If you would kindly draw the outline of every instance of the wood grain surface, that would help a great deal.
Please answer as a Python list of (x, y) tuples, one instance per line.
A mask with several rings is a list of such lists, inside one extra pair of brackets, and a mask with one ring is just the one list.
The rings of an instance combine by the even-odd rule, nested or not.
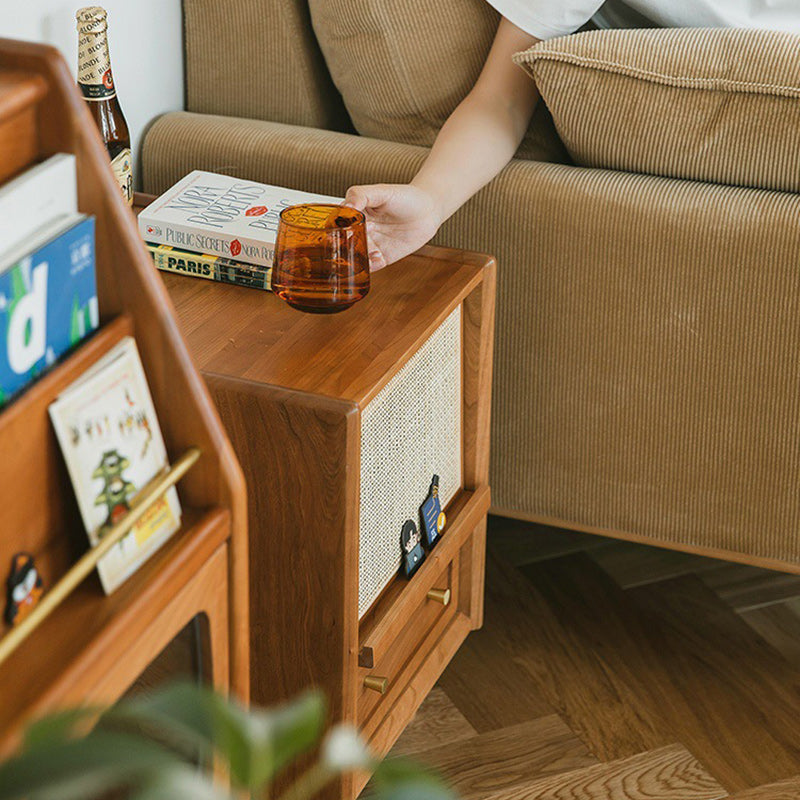
[(488, 796), (493, 800), (717, 800), (726, 796), (726, 792), (687, 750), (677, 744), (628, 758), (544, 779), (521, 788)]
[[(445, 718), (455, 720), (452, 754), (456, 782), (461, 770), (490, 782), (496, 769), (502, 777), (506, 769), (502, 749), (479, 748), (476, 743), (485, 736), (513, 742), (512, 732), (554, 714), (602, 765), (588, 770), (566, 770), (545, 781), (534, 778), (497, 792), (475, 792), (499, 800), (582, 800), (629, 800), (641, 797), (650, 800), (732, 796), (746, 800), (798, 800), (800, 796), (800, 665), (800, 596), (786, 599), (785, 576), (755, 568), (730, 570), (728, 563), (690, 556), (678, 558), (670, 551), (588, 535), (565, 533), (536, 524), (490, 517), (485, 628), (471, 637), (441, 677), (433, 696)], [(438, 754), (447, 774), (447, 745), (435, 730), (426, 700), (411, 725), (414, 757)], [(759, 596), (773, 601), (753, 610), (737, 611), (744, 589), (758, 588)], [(471, 757), (460, 764), (456, 755), (469, 746)], [(707, 578), (718, 569), (715, 592)], [(424, 736), (427, 719), (432, 735)]]
[[(515, 658), (534, 679), (548, 701), (587, 742), (591, 752), (603, 761), (615, 760), (672, 743), (676, 740), (660, 723), (650, 704), (647, 677), (651, 668), (648, 650), (642, 650), (632, 627), (637, 619), (628, 606), (616, 604), (614, 588), (584, 553), (522, 566), (523, 578), (496, 559), (490, 560), (487, 573), (504, 594), (499, 597), (493, 589), (486, 602), (496, 609), (508, 635), (515, 642)], [(504, 600), (504, 596), (522, 596), (523, 615)]]
[(218, 668), (227, 685), (246, 701), (249, 683), (245, 489), (242, 474), (206, 388), (194, 366), (179, 331), (168, 296), (157, 275), (114, 178), (103, 143), (66, 63), (54, 47), (0, 38), (0, 180), (56, 153), (74, 153), (77, 162), (79, 211), (95, 216), (96, 274), (101, 330), (0, 413), (0, 436), (3, 458), (0, 468), (0, 521), (3, 531), (0, 556), (7, 564), (9, 551), (28, 548), (41, 561), (46, 578), (52, 582), (87, 545), (71, 488), (47, 418), (47, 403), (125, 333), (135, 335), (169, 456), (173, 458), (197, 445), (203, 456), (177, 487), (184, 511), (182, 531), (113, 595), (105, 597), (95, 577), (85, 581), (0, 669), (0, 747), (10, 748), (29, 716), (81, 701), (102, 684), (106, 699), (125, 690), (135, 676), (125, 670), (135, 662), (124, 655), (141, 640), (136, 659), (153, 659), (160, 635), (177, 632), (158, 629), (174, 618), (165, 612), (189, 580), (226, 540), (226, 610), (218, 617), (226, 628), (220, 649), (230, 667)]
[[(18, 742), (23, 724), (49, 709), (80, 703), (93, 694), (99, 682), (114, 688), (120, 697), (137, 676), (126, 670), (125, 652), (140, 645), (138, 657), (143, 658), (142, 668), (156, 657), (166, 642), (160, 644), (152, 638), (161, 634), (157, 625), (151, 633), (149, 628), (175, 597), (229, 535), (229, 514), (219, 509), (204, 513), (184, 508), (183, 528), (111, 596), (104, 596), (96, 576), (88, 579), (9, 658), (0, 669), (0, 684), (5, 688), (0, 705), (0, 731), (5, 732), (0, 744), (0, 752), (7, 752)], [(108, 700), (114, 692), (107, 690), (103, 699)], [(170, 628), (173, 637), (180, 628)]]
[(800, 800), (800, 775), (786, 780), (744, 791), (731, 796), (731, 800)]
[(464, 800), (475, 800), (532, 783), (546, 777), (585, 768), (598, 762), (589, 753), (585, 745), (577, 738), (556, 714), (496, 730), (420, 752), (416, 756), (421, 762), (439, 771)]
[(37, 129), (38, 105), (47, 92), (47, 83), (38, 75), (23, 71), (3, 70), (0, 74), (0, 181), (6, 180), (35, 160), (38, 154), (38, 134)]
[(741, 613), (742, 620), (776, 650), (791, 664), (797, 669), (800, 669), (800, 597), (793, 597), (782, 603), (778, 603)]
[(658, 591), (632, 590), (632, 601), (642, 614), (640, 630), (654, 655), (671, 653), (668, 661), (662, 656), (657, 660), (661, 667), (654, 703), (658, 703), (659, 712), (677, 739), (694, 751), (727, 789), (736, 792), (800, 772), (800, 673), (764, 641), (695, 575), (662, 583)]
[(512, 641), (505, 637), (494, 606), (490, 599), (485, 608), (484, 627), (469, 638), (440, 680), (439, 685), (456, 704), (459, 710), (477, 731), (484, 732), (525, 722), (551, 713), (552, 709), (524, 669), (516, 661), (517, 653)]
[[(481, 625), (485, 522), (491, 499), (487, 481), (495, 265), (489, 257), (436, 248), (426, 248), (377, 276), (368, 298), (346, 312), (333, 316), (300, 314), (269, 293), (164, 274), (182, 325), (249, 481), (250, 552), (251, 687), (253, 701), (263, 706), (282, 702), (313, 685), (328, 696), (331, 721), (357, 724), (377, 753), (385, 753), (399, 736), (470, 630)], [(463, 376), (463, 487), (447, 508), (448, 530), (410, 582), (396, 575), (361, 622), (357, 616), (361, 411), (461, 302), (464, 360), (473, 374)], [(344, 777), (330, 785), (325, 798), (353, 798), (368, 776)], [(426, 599), (430, 588), (449, 588), (453, 599), (446, 607)], [(382, 694), (364, 687), (365, 677), (386, 678), (387, 690)]]
[(432, 690), (410, 724), (405, 730), (392, 749), (393, 756), (406, 756), (442, 745), (449, 745), (474, 736), (478, 733), (440, 687)]
[[(463, 299), (479, 285), (491, 262), (488, 258), (441, 248), (426, 248), (421, 252), (373, 275), (373, 285), (367, 298), (343, 313), (331, 315), (303, 314), (291, 308), (271, 293), (168, 274), (162, 276), (179, 312), (181, 323), (200, 368), (205, 372), (340, 400), (364, 407)], [(209, 323), (209, 319), (219, 320), (222, 325)]]

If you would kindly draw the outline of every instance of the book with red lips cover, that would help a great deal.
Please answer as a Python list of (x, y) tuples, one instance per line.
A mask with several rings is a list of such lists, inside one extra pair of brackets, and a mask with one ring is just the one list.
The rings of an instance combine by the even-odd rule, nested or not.
[(196, 170), (187, 175), (140, 212), (138, 219), (140, 233), (146, 242), (170, 246), (177, 249), (219, 256), (250, 264), (271, 268), (280, 213), (284, 208), (301, 203), (341, 203), (343, 199), (269, 185), (204, 171)]

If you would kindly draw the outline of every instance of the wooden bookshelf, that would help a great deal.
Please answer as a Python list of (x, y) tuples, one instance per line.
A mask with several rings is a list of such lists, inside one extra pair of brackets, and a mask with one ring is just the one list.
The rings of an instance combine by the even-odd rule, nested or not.
[(12, 554), (23, 549), (34, 554), (47, 590), (89, 546), (47, 411), (48, 404), (83, 371), (129, 333), (136, 338), (170, 459), (197, 445), (203, 456), (177, 486), (184, 511), (181, 531), (114, 594), (106, 598), (94, 573), (0, 667), (0, 751), (14, 746), (26, 721), (41, 713), (78, 702), (114, 702), (195, 614), (205, 614), (210, 624), (214, 684), (247, 700), (249, 685), (246, 498), (241, 470), (207, 391), (190, 358), (176, 324), (173, 307), (139, 237), (131, 210), (125, 205), (112, 176), (105, 149), (64, 60), (54, 48), (0, 39), (0, 183), (57, 152), (73, 152), (77, 160), (80, 211), (95, 216), (100, 329), (0, 412), (0, 577), (4, 585)]

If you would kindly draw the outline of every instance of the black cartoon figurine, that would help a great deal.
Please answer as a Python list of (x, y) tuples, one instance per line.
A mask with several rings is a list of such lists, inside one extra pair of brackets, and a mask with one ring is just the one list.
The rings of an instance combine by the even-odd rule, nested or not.
[(43, 582), (35, 566), (33, 557), (28, 553), (23, 552), (13, 555), (11, 572), (7, 580), (7, 602), (4, 618), (9, 625), (17, 625), (24, 620), (37, 604), (43, 591)]
[(422, 528), (426, 546), (430, 549), (436, 544), (444, 529), (446, 522), (446, 517), (441, 508), (439, 496), (439, 476), (434, 474), (431, 483), (428, 496), (420, 507), (420, 513), (422, 521)]
[(422, 548), (420, 535), (416, 525), (413, 520), (407, 520), (403, 525), (401, 536), (401, 543), (403, 555), (403, 566), (406, 577), (410, 578), (417, 570), (425, 558), (425, 554)]
[(129, 499), (136, 491), (134, 485), (124, 477), (122, 473), (130, 464), (129, 460), (115, 450), (111, 450), (104, 453), (100, 463), (93, 473), (92, 478), (103, 479), (103, 489), (95, 499), (95, 505), (106, 505), (109, 513), (103, 527), (114, 525), (129, 509)]

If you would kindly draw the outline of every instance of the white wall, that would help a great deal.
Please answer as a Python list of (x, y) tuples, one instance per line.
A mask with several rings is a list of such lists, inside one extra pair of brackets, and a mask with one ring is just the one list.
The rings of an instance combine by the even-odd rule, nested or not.
[(155, 117), (164, 112), (183, 108), (183, 78), (181, 0), (71, 0), (0, 0), (0, 36), (52, 44), (61, 50), (74, 75), (76, 70), (77, 42), (75, 11), (83, 5), (101, 5), (108, 10), (108, 30), (113, 72), (119, 98), (131, 132), (135, 172), (138, 180), (138, 155), (142, 132)]

